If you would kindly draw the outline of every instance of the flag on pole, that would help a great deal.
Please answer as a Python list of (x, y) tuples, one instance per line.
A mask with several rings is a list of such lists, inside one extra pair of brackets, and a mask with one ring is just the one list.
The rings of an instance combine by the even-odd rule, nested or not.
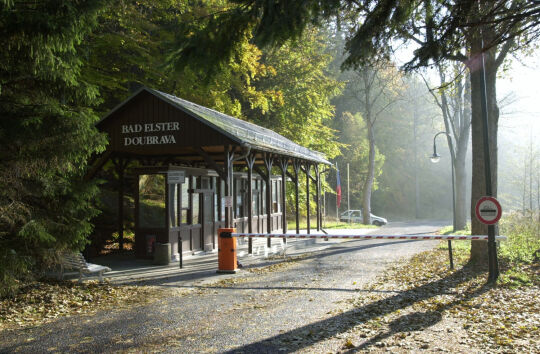
[(336, 163), (337, 177), (336, 193), (337, 197), (337, 206), (339, 209), (341, 202), (342, 193), (341, 189), (340, 176), (339, 169), (337, 169), (337, 165)]

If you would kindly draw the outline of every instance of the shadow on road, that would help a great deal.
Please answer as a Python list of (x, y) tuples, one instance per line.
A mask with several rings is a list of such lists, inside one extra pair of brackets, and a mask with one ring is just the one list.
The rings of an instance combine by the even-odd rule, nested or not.
[[(237, 348), (227, 353), (274, 353), (285, 348), (289, 351), (299, 350), (330, 338), (371, 320), (388, 314), (400, 309), (404, 309), (413, 304), (447, 292), (452, 292), (456, 286), (473, 278), (481, 272), (477, 267), (468, 265), (442, 279), (422, 285), (387, 298), (379, 300), (326, 319), (289, 331), (267, 339)], [(488, 290), (489, 286), (485, 285), (472, 292), (466, 292), (458, 299), (447, 304), (442, 304), (434, 311), (418, 312), (401, 316), (391, 323), (389, 331), (378, 335), (368, 340), (358, 347), (350, 349), (350, 352), (366, 349), (381, 340), (403, 331), (419, 331), (434, 325), (441, 320), (443, 311), (463, 301), (477, 296)]]

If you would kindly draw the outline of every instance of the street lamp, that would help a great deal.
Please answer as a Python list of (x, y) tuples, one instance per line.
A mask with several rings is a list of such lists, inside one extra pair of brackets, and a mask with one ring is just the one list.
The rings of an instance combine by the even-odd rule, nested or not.
[[(436, 139), (438, 135), (445, 134), (448, 139), (447, 139), (450, 151), (454, 151), (453, 150), (452, 140), (450, 135), (444, 131), (441, 131), (436, 134), (433, 139), (433, 155), (430, 156), (430, 160), (434, 163), (439, 163), (441, 155), (438, 154), (436, 148)], [(453, 221), (453, 232), (457, 231), (456, 230), (456, 213), (455, 208), (456, 210), (455, 199), (455, 179), (454, 162), (452, 157), (449, 159), (451, 160), (452, 182), (452, 199)], [(448, 240), (449, 255), (450, 261), (450, 266), (453, 270), (453, 261), (451, 240)]]

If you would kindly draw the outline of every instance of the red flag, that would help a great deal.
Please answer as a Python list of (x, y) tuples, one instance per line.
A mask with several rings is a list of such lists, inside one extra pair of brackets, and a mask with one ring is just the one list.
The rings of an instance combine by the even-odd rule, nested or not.
[(336, 188), (337, 202), (337, 207), (339, 208), (341, 203), (341, 199), (342, 193), (341, 189), (340, 176), (339, 169), (337, 169), (337, 184)]

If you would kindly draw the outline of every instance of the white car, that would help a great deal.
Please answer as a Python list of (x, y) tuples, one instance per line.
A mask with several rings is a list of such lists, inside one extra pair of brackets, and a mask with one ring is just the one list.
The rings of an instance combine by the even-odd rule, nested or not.
[[(363, 222), (362, 211), (360, 210), (347, 210), (340, 215), (340, 221), (345, 222), (349, 222), (361, 223)], [(387, 224), (387, 219), (377, 216), (370, 214), (370, 222), (371, 224), (379, 226)]]

